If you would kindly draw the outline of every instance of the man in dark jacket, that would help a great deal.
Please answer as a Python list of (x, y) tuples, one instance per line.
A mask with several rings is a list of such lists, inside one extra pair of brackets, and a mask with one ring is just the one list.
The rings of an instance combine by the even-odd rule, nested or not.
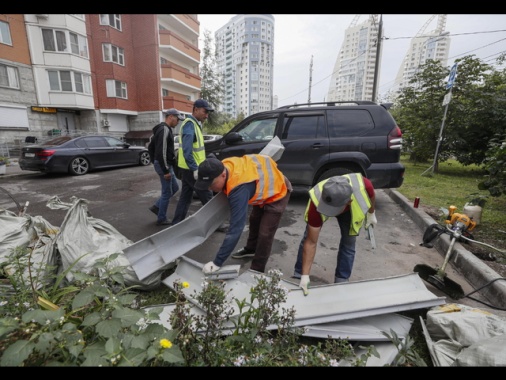
[(167, 214), (170, 198), (180, 189), (174, 171), (174, 165), (176, 165), (174, 147), (174, 139), (172, 129), (175, 128), (179, 121), (185, 120), (183, 116), (176, 108), (171, 108), (164, 112), (165, 117), (165, 121), (157, 125), (153, 128), (153, 134), (148, 146), (148, 150), (156, 172), (159, 175), (161, 184), (161, 195), (155, 203), (149, 210), (157, 215), (156, 225), (169, 226), (170, 222), (167, 218)]

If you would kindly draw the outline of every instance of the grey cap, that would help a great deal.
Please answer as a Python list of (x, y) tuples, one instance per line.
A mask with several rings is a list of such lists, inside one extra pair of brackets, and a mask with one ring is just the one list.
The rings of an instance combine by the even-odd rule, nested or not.
[(320, 213), (330, 217), (336, 216), (342, 213), (350, 200), (353, 193), (352, 187), (347, 178), (340, 176), (336, 176), (328, 179), (324, 185), (321, 194), (317, 189), (317, 185), (315, 186), (316, 190), (315, 193), (319, 200), (317, 211)]
[(176, 115), (179, 120), (181, 121), (185, 119), (183, 115), (176, 109), (175, 108), (171, 108), (163, 112), (166, 115)]

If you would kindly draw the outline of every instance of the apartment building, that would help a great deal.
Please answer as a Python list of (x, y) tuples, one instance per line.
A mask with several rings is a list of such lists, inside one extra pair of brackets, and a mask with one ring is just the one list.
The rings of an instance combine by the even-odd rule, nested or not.
[[(346, 30), (344, 40), (337, 57), (331, 79), (327, 96), (327, 101), (368, 100), (373, 100), (373, 93), (375, 74), (375, 67), (377, 54), (379, 25), (379, 15), (369, 15), (368, 19), (359, 24), (358, 22), (361, 15), (357, 15)], [(381, 70), (380, 65), (377, 66), (378, 74)], [(379, 81), (379, 74), (376, 79)], [(381, 62), (381, 56), (378, 61)]]
[[(450, 46), (450, 41), (449, 32), (445, 31), (447, 14), (441, 14), (437, 15), (432, 15), (422, 27), (415, 37), (411, 40), (409, 48), (404, 58), (396, 76), (395, 83), (390, 92), (394, 99), (404, 87), (409, 86), (410, 81), (420, 66), (430, 59), (439, 61), (443, 66), (447, 65)], [(426, 31), (431, 22), (437, 18), (437, 24), (435, 29), (431, 31)]]
[(162, 110), (174, 107), (185, 113), (191, 113), (193, 102), (200, 97), (201, 79), (199, 74), (200, 50), (198, 46), (199, 26), (197, 14), (0, 14), (0, 140), (17, 143), (24, 142), (27, 138), (46, 139), (51, 135), (81, 133), (106, 133), (119, 136), (133, 143), (142, 144), (148, 141), (152, 127), (163, 119)]
[(275, 20), (273, 15), (267, 14), (239, 14), (231, 18), (229, 22), (215, 32), (215, 42), (217, 70), (223, 81), (224, 98), (219, 110), (230, 115), (235, 118), (242, 113), (245, 117), (255, 113), (273, 109), (273, 77), (274, 55), (274, 34)]

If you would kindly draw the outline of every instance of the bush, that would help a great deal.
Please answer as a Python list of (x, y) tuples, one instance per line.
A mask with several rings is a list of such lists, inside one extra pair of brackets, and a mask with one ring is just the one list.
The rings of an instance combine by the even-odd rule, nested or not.
[[(6, 281), (0, 291), (0, 366), (204, 366), (337, 366), (341, 360), (346, 360), (348, 365), (363, 366), (371, 355), (379, 356), (372, 345), (362, 357), (355, 356), (352, 346), (345, 340), (327, 340), (306, 345), (301, 337), (302, 329), (293, 327), (295, 312), (293, 308), (287, 310), (280, 307), (286, 299), (287, 289), (280, 286), (281, 272), (271, 270), (267, 276), (258, 276), (256, 285), (251, 288), (249, 300), (230, 299), (221, 281), (206, 281), (201, 292), (193, 296), (204, 309), (203, 315), (192, 315), (193, 304), (187, 301), (182, 290), (190, 285), (185, 282), (175, 282), (173, 296), (175, 306), (170, 315), (170, 330), (159, 322), (161, 307), (142, 307), (142, 293), (132, 288), (126, 288), (117, 268), (109, 267), (118, 254), (96, 262), (90, 273), (73, 272), (75, 281), (71, 284), (65, 282), (66, 273), (56, 274), (53, 282), (39, 290), (23, 281), (24, 266), (28, 261), (20, 259), (30, 255), (28, 251), (16, 250), (10, 256), (8, 274), (4, 270), (7, 265), (3, 264), (0, 268)], [(398, 346), (400, 350), (396, 362), (406, 365), (419, 358), (410, 351), (409, 346)], [(235, 303), (241, 312), (235, 319), (231, 318)], [(224, 323), (234, 320), (232, 331)], [(42, 283), (33, 278), (31, 283)], [(394, 334), (392, 339), (401, 342)]]

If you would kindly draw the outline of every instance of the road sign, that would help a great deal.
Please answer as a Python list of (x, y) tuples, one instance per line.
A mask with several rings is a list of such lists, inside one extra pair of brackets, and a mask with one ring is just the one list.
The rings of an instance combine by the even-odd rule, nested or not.
[(451, 92), (450, 92), (446, 94), (444, 98), (443, 103), (442, 105), (444, 106), (450, 103), (451, 99)]
[(457, 68), (458, 63), (455, 63), (452, 67), (449, 76), (448, 81), (446, 87), (446, 89), (449, 89), (453, 87), (454, 81), (456, 76)]

